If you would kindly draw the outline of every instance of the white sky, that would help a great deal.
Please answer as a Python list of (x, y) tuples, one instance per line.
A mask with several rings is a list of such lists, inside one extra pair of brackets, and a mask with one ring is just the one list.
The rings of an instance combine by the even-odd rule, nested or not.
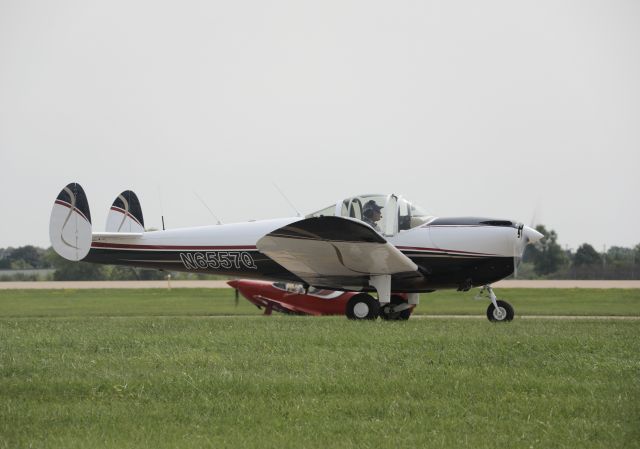
[(234, 1), (0, 0), (0, 247), (34, 244), (47, 247), (50, 206), (64, 184), (79, 181), (88, 193), (95, 231), (103, 231), (108, 208), (117, 194), (129, 187), (139, 193), (147, 226), (159, 227), (162, 211), (169, 228), (213, 223), (213, 219), (194, 192), (225, 222), (294, 215), (272, 183), (276, 182), (302, 213), (317, 210), (344, 197), (367, 192), (397, 192), (439, 216), (483, 216), (540, 222), (557, 231), (561, 245), (630, 246), (640, 243), (640, 3), (636, 0), (449, 1), (255, 0)]

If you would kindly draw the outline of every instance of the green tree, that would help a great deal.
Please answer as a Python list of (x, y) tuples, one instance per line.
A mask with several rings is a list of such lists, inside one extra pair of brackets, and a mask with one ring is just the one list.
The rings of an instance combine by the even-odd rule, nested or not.
[(613, 246), (607, 250), (605, 257), (605, 267), (608, 278), (622, 279), (627, 278), (633, 279), (636, 275), (637, 270), (635, 265), (637, 265), (636, 248), (632, 248)]
[(602, 265), (602, 259), (600, 255), (594, 248), (594, 247), (587, 243), (583, 243), (577, 250), (574, 257), (574, 265), (578, 267), (585, 266), (598, 265)]
[(104, 266), (85, 262), (78, 262), (66, 260), (60, 256), (51, 248), (49, 248), (46, 253), (46, 258), (55, 269), (53, 277), (54, 281), (79, 280), (104, 280), (106, 279)]
[(553, 230), (547, 230), (544, 225), (537, 225), (536, 230), (544, 235), (544, 238), (539, 241), (527, 250), (526, 260), (533, 262), (536, 274), (541, 276), (548, 275), (557, 271), (563, 267), (567, 261), (567, 257), (565, 253), (557, 242), (557, 233)]
[(11, 267), (11, 261), (9, 256), (13, 250), (13, 248), (3, 248), (1, 249), (0, 250), (0, 269), (10, 269)]
[(153, 269), (146, 269), (123, 266), (112, 266), (107, 269), (109, 280), (159, 280), (166, 279), (166, 272)]
[(23, 269), (46, 268), (50, 266), (44, 256), (45, 254), (45, 250), (31, 245), (27, 245), (16, 248), (9, 248), (2, 250), (2, 256), (0, 259), (0, 269)]

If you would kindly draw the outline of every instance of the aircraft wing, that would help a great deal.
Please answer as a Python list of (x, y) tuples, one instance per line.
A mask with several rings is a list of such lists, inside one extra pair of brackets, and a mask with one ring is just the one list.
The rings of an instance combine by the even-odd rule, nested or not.
[(275, 230), (261, 238), (257, 243), (257, 249), (311, 285), (337, 288), (346, 290), (369, 286), (369, 280), (371, 275), (391, 275), (401, 273), (417, 273), (417, 265), (368, 225), (358, 220), (342, 217), (329, 216), (304, 219)]

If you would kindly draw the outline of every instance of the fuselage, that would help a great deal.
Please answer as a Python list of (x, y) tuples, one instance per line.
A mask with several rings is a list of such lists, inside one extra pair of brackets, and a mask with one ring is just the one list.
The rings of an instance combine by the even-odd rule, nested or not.
[[(278, 219), (150, 232), (133, 235), (123, 235), (116, 233), (94, 233), (90, 251), (84, 260), (88, 262), (125, 265), (170, 271), (215, 274), (231, 277), (298, 282), (304, 283), (301, 279), (258, 250), (256, 244), (261, 237), (277, 229), (303, 219), (298, 216)], [(522, 255), (514, 250), (515, 225), (509, 221), (468, 218), (443, 219), (435, 218), (424, 225), (401, 231), (385, 238), (417, 265), (423, 277), (407, 277), (400, 274), (392, 276), (392, 290), (399, 292), (425, 292), (446, 288), (467, 289), (474, 286), (489, 284), (510, 275), (513, 271), (515, 261)]]

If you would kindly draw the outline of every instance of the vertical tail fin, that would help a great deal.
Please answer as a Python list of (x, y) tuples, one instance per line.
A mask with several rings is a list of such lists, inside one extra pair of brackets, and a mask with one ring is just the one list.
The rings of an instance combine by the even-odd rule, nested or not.
[(59, 255), (69, 260), (75, 261), (82, 260), (88, 253), (91, 247), (92, 237), (92, 229), (90, 211), (86, 195), (80, 184), (71, 183), (62, 189), (55, 201), (51, 212), (49, 233), (52, 246)]
[(140, 202), (136, 194), (132, 190), (127, 190), (117, 196), (112, 205), (107, 218), (106, 231), (111, 232), (144, 233), (144, 221)]

